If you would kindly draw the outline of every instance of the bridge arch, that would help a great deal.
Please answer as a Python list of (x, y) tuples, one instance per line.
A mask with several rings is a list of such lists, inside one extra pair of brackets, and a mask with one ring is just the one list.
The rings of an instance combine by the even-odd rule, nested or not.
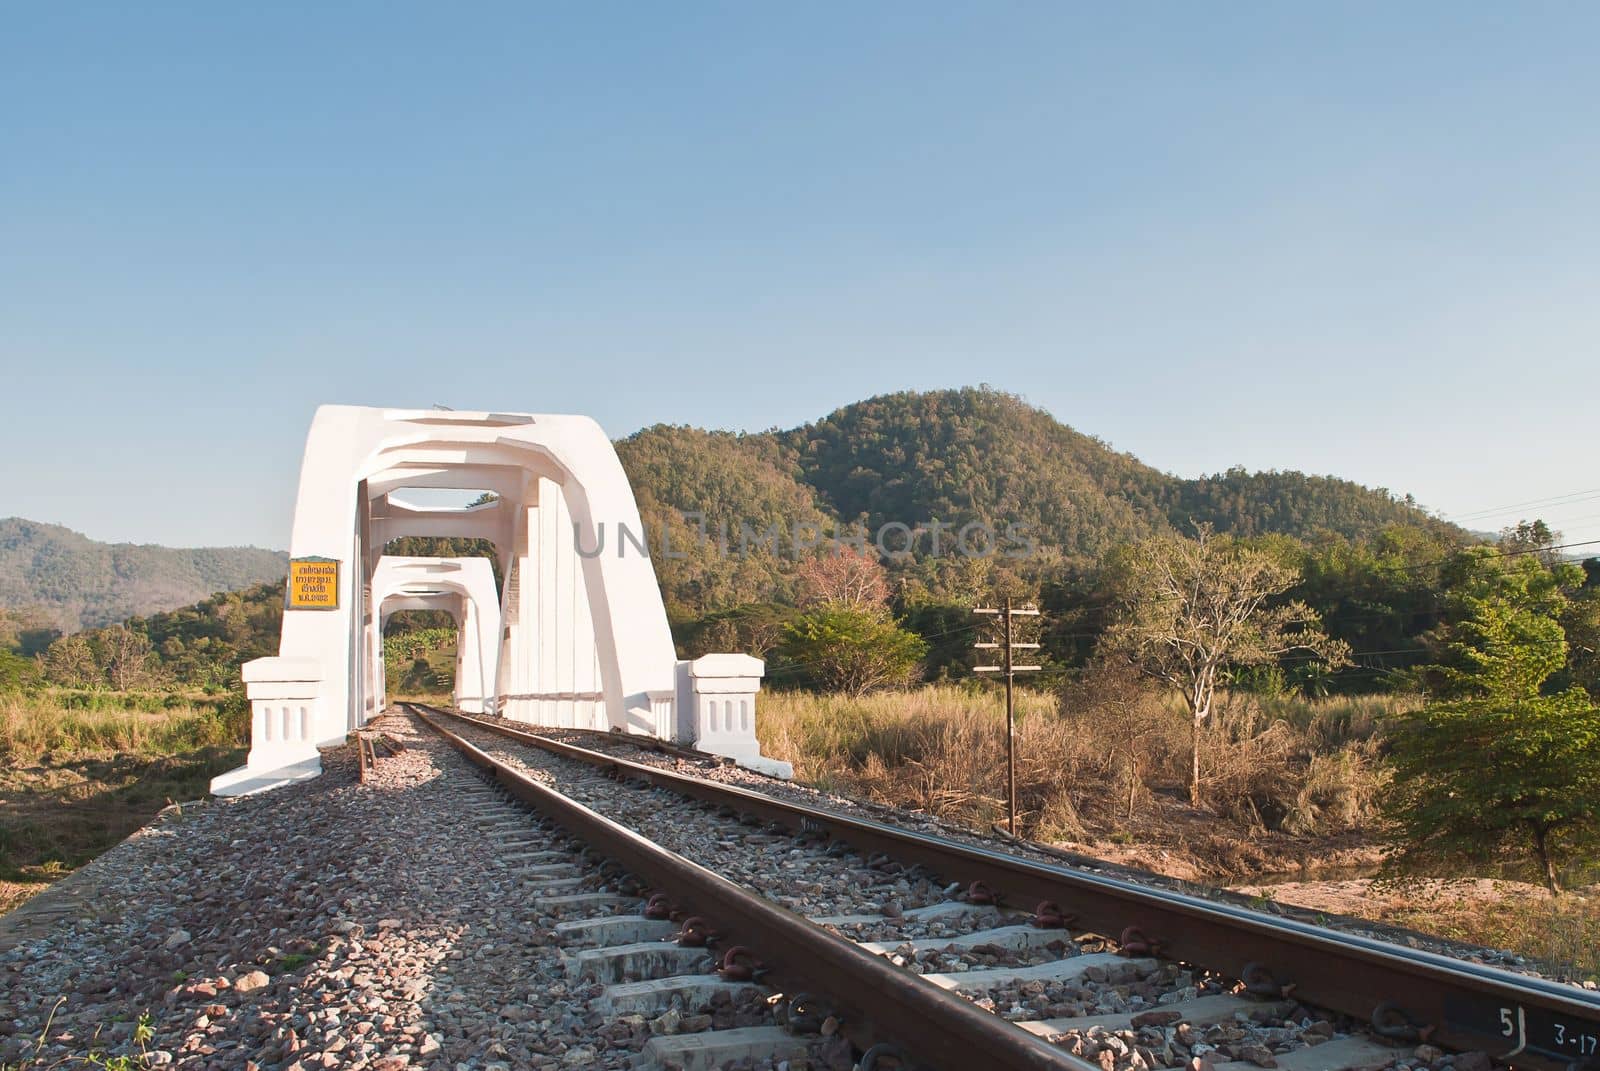
[[(720, 749), (748, 764), (761, 762), (752, 731), (739, 741), (701, 729), (692, 695), (714, 679), (677, 660), (652, 562), (641, 548), (643, 527), (629, 482), (609, 438), (594, 420), (581, 416), (395, 409), (326, 405), (317, 410), (306, 441), (291, 537), (291, 578), (278, 657), (249, 662), (244, 670), (257, 726), (295, 726), (295, 732), (254, 732), (247, 766), (213, 780), (213, 792), (232, 794), (258, 790), (319, 773), (318, 747), (337, 744), (381, 710), (384, 697), (373, 672), (383, 617), (379, 573), (389, 541), (401, 535), (449, 535), (491, 540), (503, 576), (492, 679), (485, 678), (483, 709), (520, 720), (644, 733)], [(394, 492), (416, 488), (488, 491), (490, 499), (473, 505), (443, 509), (420, 508)], [(323, 580), (314, 605), (297, 601), (296, 568), (303, 564)], [(749, 690), (752, 705), (759, 677), (743, 670), (717, 687)], [(636, 537), (624, 548), (620, 532)]]
[(370, 632), (365, 673), (370, 711), (381, 711), (385, 701), (385, 662), (383, 652), (383, 625), (391, 613), (406, 609), (435, 609), (451, 613), (459, 627), (453, 701), (458, 708), (469, 713), (484, 713), (486, 702), (492, 705), (491, 691), (495, 680), (500, 638), (500, 607), (492, 567), (487, 558), (408, 557), (384, 555), (379, 558), (371, 582), (371, 602), (377, 610), (375, 628)]

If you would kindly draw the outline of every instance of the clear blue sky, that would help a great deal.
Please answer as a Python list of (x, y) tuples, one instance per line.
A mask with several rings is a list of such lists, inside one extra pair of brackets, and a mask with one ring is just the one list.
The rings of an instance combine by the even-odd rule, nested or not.
[[(285, 545), (302, 435), (319, 401), (587, 412), (617, 436), (658, 421), (750, 429), (794, 425), (876, 392), (991, 382), (1165, 470), (1189, 476), (1230, 466), (1300, 468), (1411, 492), (1429, 507), (1459, 515), (1592, 489), (1543, 514), (1572, 538), (1600, 538), (1600, 7), (1578, 4), (1226, 4), (230, 5), (6, 4), (0, 44), (0, 362), (4, 375), (0, 512), (67, 524), (104, 540)], [(1515, 512), (1467, 518), (1492, 529)]]

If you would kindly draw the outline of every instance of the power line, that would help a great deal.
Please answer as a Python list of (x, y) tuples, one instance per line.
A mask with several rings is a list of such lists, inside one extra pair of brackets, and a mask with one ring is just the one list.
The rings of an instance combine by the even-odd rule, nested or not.
[(1543, 507), (1548, 505), (1563, 504), (1569, 499), (1581, 500), (1587, 497), (1600, 497), (1600, 488), (1572, 492), (1561, 495), (1515, 503), (1505, 506), (1478, 510), (1456, 515), (1444, 515), (1446, 519), (1453, 521), (1467, 520), (1480, 517), (1490, 517), (1524, 508)]

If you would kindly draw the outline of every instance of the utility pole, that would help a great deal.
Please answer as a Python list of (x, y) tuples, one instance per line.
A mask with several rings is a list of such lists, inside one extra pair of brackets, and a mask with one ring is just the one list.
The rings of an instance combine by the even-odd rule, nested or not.
[(1017, 808), (1015, 759), (1016, 739), (1014, 708), (1014, 674), (1021, 672), (1035, 672), (1041, 669), (1040, 665), (1015, 665), (1013, 654), (1015, 650), (1037, 650), (1041, 645), (1037, 643), (1019, 643), (1014, 641), (1013, 618), (1017, 616), (1039, 616), (1037, 607), (1013, 607), (1011, 598), (1007, 595), (1001, 608), (974, 608), (974, 614), (997, 616), (1002, 626), (1002, 643), (982, 642), (973, 644), (976, 650), (1000, 649), (1004, 652), (1002, 665), (974, 666), (975, 673), (1004, 673), (1007, 734), (1007, 792), (1008, 800), (1007, 823), (1009, 833), (1015, 837)]

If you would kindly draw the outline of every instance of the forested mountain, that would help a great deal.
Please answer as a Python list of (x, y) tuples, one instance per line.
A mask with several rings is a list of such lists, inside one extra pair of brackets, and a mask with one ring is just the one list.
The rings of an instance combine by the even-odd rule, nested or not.
[(617, 443), (647, 524), (669, 528), (674, 551), (688, 550), (687, 560), (656, 560), (672, 608), (701, 614), (734, 603), (785, 598), (789, 574), (781, 562), (729, 561), (712, 546), (696, 546), (690, 528), (676, 520), (679, 510), (704, 513), (709, 533), (738, 533), (741, 522), (758, 532), (771, 523), (840, 525), (861, 522), (874, 532), (884, 525), (983, 522), (997, 529), (1021, 524), (1039, 547), (1041, 563), (1091, 564), (1119, 543), (1209, 522), (1218, 532), (1249, 536), (1281, 534), (1308, 540), (1329, 533), (1353, 540), (1365, 540), (1392, 526), (1415, 526), (1452, 541), (1466, 534), (1426, 513), (1411, 500), (1339, 479), (1291, 472), (1248, 473), (1240, 469), (1192, 480), (1170, 476), (1069, 427), (1010, 393), (968, 388), (933, 392), (903, 392), (856, 402), (799, 429), (742, 435), (666, 426), (651, 427)]
[(856, 402), (799, 429), (744, 435), (665, 426), (651, 427), (617, 443), (645, 516), (660, 508), (704, 512), (712, 522), (764, 524), (775, 518), (864, 521), (871, 530), (889, 522), (1018, 522), (1065, 557), (1094, 558), (1121, 542), (1205, 521), (1221, 532), (1247, 536), (1274, 533), (1306, 537), (1324, 529), (1352, 539), (1368, 536), (1388, 525), (1405, 524), (1462, 534), (1425, 513), (1413, 500), (1331, 477), (1285, 472), (1246, 473), (1242, 468), (1192, 480), (1167, 475), (1007, 393), (967, 388), (933, 392), (904, 392)]
[(48, 616), (56, 627), (67, 633), (192, 604), (216, 592), (242, 588), (261, 581), (282, 579), (288, 556), (280, 552), (248, 547), (178, 549), (151, 545), (100, 543), (64, 527), (16, 518), (0, 519), (0, 609), (31, 607)]
[[(1249, 473), (1239, 467), (1223, 473), (1192, 480), (1173, 480), (1165, 499), (1167, 519), (1174, 527), (1186, 530), (1196, 523), (1209, 523), (1218, 531), (1245, 537), (1268, 534), (1284, 534), (1302, 537), (1320, 531), (1330, 531), (1350, 539), (1360, 539), (1393, 525), (1415, 525), (1444, 536), (1462, 537), (1470, 534), (1426, 514), (1409, 495), (1399, 499), (1384, 489), (1374, 489), (1333, 477), (1308, 475), (1294, 471)], [(1475, 538), (1494, 538), (1493, 534), (1476, 533)]]
[(975, 520), (1002, 527), (1009, 521), (1027, 525), (1040, 544), (1070, 556), (1096, 557), (1115, 543), (1147, 536), (1164, 526), (1161, 496), (1167, 477), (1007, 394), (984, 390), (964, 389), (929, 393), (903, 392), (852, 404), (812, 424), (774, 436), (796, 452), (804, 478), (845, 520), (864, 519), (870, 530), (894, 521), (911, 525), (936, 520), (959, 525)]
[(813, 490), (801, 481), (797, 456), (770, 436), (747, 436), (657, 424), (618, 442), (616, 447), (632, 484), (650, 539), (658, 577), (675, 608), (704, 613), (740, 603), (790, 596), (795, 564), (787, 537), (770, 550), (760, 538), (775, 524), (787, 535), (802, 527), (832, 531), (836, 524), (831, 513), (820, 508)]
[(1112, 545), (1172, 528), (1187, 530), (1204, 521), (1220, 532), (1247, 536), (1274, 533), (1305, 537), (1322, 530), (1357, 539), (1397, 523), (1451, 529), (1423, 512), (1412, 500), (1336, 478), (1289, 472), (1246, 473), (1242, 468), (1193, 480), (1170, 476), (1073, 429), (1013, 395), (985, 389), (887, 394), (847, 406), (814, 423), (771, 436), (794, 451), (804, 480), (845, 519), (864, 517), (871, 528), (890, 521), (1017, 522), (1028, 524), (1043, 546), (1056, 548), (1066, 557), (1097, 557)]

